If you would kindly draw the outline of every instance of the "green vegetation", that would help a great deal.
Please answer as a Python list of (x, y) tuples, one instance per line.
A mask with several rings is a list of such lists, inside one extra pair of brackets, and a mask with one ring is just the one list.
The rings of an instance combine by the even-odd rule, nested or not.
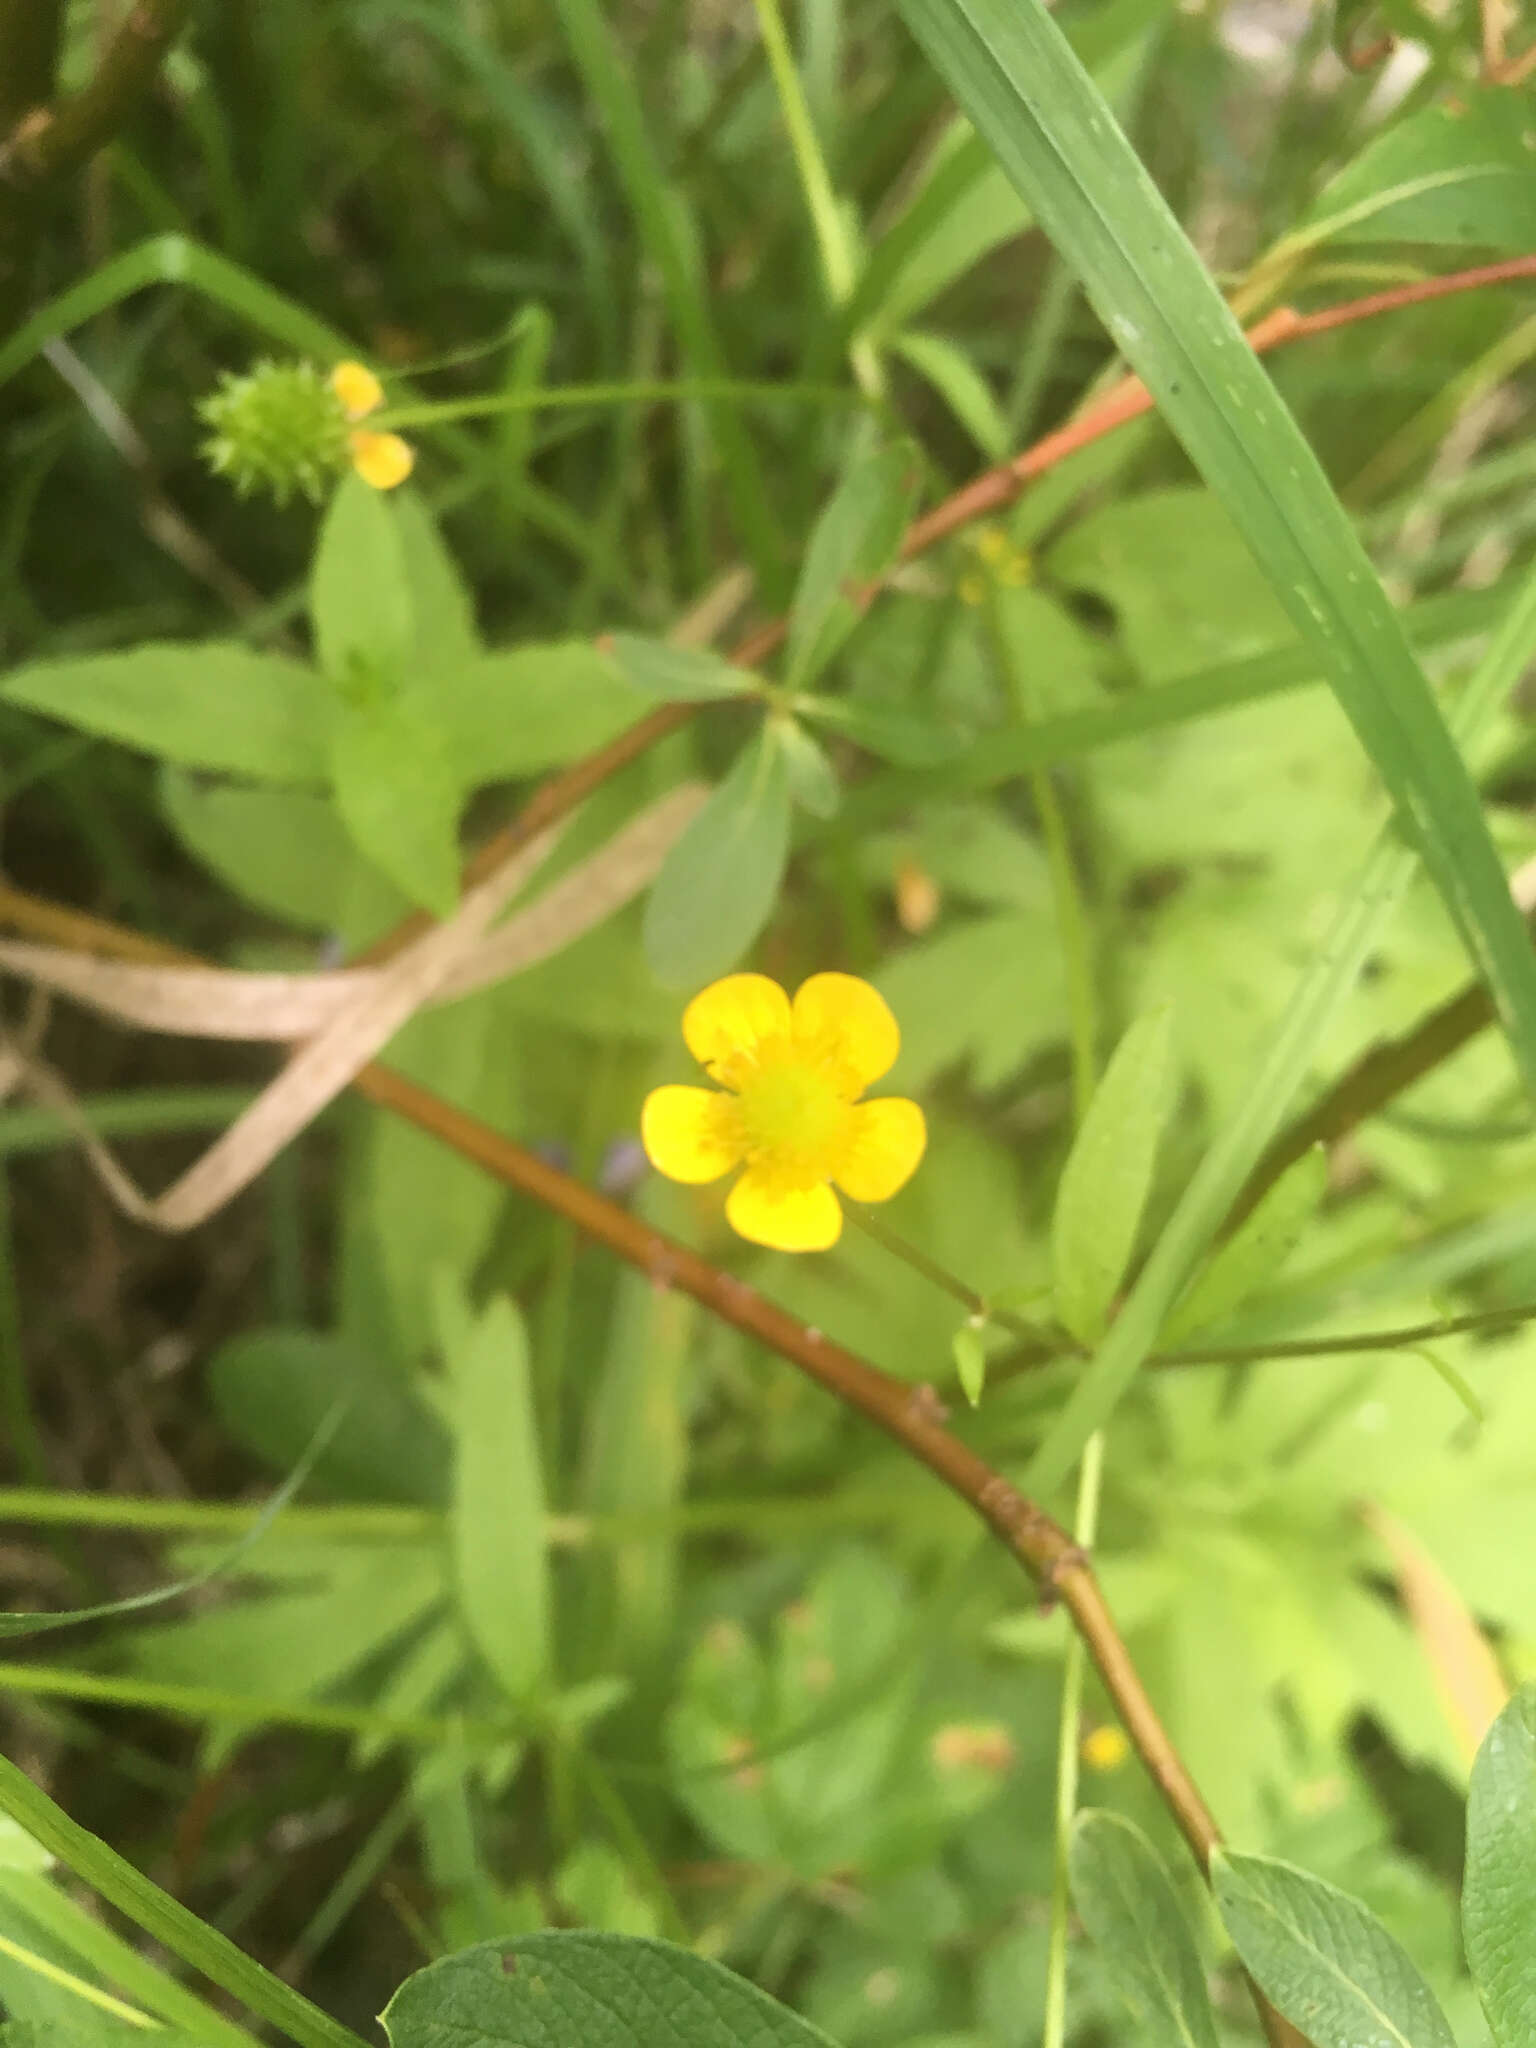
[(1527, 2047), (1536, 2030), (1536, 790), (1531, 405), (1536, 169), (1530, 84), (1494, 0), (1270, 9), (1256, 0), (802, 0), (800, 7), (351, 0), (225, 8), (0, 0), (0, 959), (12, 1022), (0, 1050), (0, 2048), (237, 2048), (264, 2031), (306, 2048), (1004, 2048)]

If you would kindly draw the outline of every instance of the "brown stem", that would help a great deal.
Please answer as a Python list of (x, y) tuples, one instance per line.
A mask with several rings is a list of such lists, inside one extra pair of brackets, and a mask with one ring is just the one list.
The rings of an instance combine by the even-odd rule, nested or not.
[[(54, 88), (62, 33), (63, 0), (0, 0), (0, 137), (8, 137), (27, 116), (50, 101)], [(28, 274), (36, 227), (35, 208), (22, 204), (6, 187), (3, 153), (0, 149), (0, 306), (26, 303)]]
[(52, 104), (37, 104), (10, 125), (0, 145), (0, 180), (21, 193), (73, 172), (118, 131), (150, 85), (166, 53), (191, 12), (193, 0), (136, 0), (103, 54), (94, 76), (80, 92)]
[(750, 1287), (495, 1131), (381, 1064), (365, 1067), (353, 1084), (366, 1098), (400, 1115), (561, 1216), (661, 1286), (679, 1288), (724, 1321), (772, 1349), (889, 1434), (970, 1505), (1049, 1595), (1061, 1599), (1090, 1652), (1125, 1727), (1203, 1870), (1220, 1839), (1214, 1821), (1164, 1730), (1108, 1611), (1087, 1559), (1061, 1527), (943, 1426), (944, 1409), (930, 1388), (897, 1380), (823, 1336)]

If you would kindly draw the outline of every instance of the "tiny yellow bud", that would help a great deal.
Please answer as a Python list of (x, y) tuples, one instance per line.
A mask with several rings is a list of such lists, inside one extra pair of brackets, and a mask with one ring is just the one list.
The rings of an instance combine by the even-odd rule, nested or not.
[(354, 361), (346, 361), (336, 365), (331, 374), (331, 387), (349, 420), (357, 420), (377, 409), (383, 402), (383, 388), (375, 374), (363, 365)]
[(1128, 1738), (1118, 1725), (1106, 1724), (1090, 1731), (1083, 1739), (1080, 1746), (1080, 1755), (1087, 1768), (1093, 1771), (1107, 1774), (1120, 1768), (1126, 1762), (1130, 1749)]
[(990, 565), (996, 565), (1005, 559), (1011, 551), (1012, 544), (1006, 530), (996, 525), (990, 525), (978, 531), (974, 543), (976, 551), (983, 561)]
[(414, 464), (414, 452), (409, 443), (393, 433), (379, 433), (358, 429), (351, 434), (351, 448), (354, 467), (361, 478), (376, 490), (385, 491), (395, 488), (409, 476)]

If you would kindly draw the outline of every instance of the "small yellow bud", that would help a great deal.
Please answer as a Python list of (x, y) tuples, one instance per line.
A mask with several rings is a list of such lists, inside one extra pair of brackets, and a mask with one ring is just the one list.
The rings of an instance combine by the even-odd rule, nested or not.
[(377, 491), (389, 491), (408, 478), (414, 464), (414, 450), (398, 434), (353, 430), (350, 440), (354, 468), (360, 477)]
[(1106, 1724), (1090, 1731), (1081, 1742), (1080, 1755), (1087, 1769), (1104, 1774), (1118, 1770), (1127, 1760), (1130, 1750), (1128, 1738), (1118, 1725)]
[(383, 402), (384, 395), (382, 385), (374, 373), (363, 365), (354, 361), (344, 361), (333, 369), (330, 379), (331, 387), (349, 421), (355, 421), (377, 409)]

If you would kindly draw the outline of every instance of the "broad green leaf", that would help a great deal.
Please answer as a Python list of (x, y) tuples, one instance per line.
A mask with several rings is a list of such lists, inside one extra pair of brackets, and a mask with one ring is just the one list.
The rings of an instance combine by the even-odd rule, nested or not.
[(457, 828), (463, 786), (456, 776), (439, 728), (409, 700), (390, 697), (379, 701), (342, 704), (334, 738), (332, 768), (337, 809), (356, 846), (415, 903), (442, 917), (451, 914), (458, 897), (459, 855)]
[(921, 1090), (947, 1068), (968, 1060), (975, 1085), (984, 1090), (1002, 1085), (1034, 1055), (1062, 1040), (1065, 996), (1059, 947), (1047, 909), (1035, 916), (1006, 914), (958, 921), (895, 954), (880, 970), (875, 981), (901, 1023), (902, 1050), (889, 1084), (901, 1091)]
[(1454, 102), (1422, 108), (1377, 137), (1327, 185), (1287, 241), (1383, 242), (1395, 241), (1486, 246), (1524, 255), (1536, 242), (1536, 151), (1532, 150), (1529, 93), (1505, 88), (1478, 90), (1459, 85)]
[(1063, 1325), (1084, 1342), (1095, 1341), (1106, 1326), (1114, 1296), (1129, 1263), (1155, 1167), (1157, 1147), (1169, 1105), (1172, 1041), (1171, 1012), (1165, 1008), (1137, 1021), (1127, 1030), (1106, 1068), (1062, 1172), (1051, 1225), (1056, 1311)]
[(411, 578), (396, 509), (387, 497), (349, 473), (331, 500), (318, 538), (310, 581), (310, 613), (317, 660), (324, 671), (339, 682), (395, 677), (410, 654), (413, 631)]
[(914, 502), (919, 473), (915, 452), (907, 443), (871, 448), (861, 439), (849, 467), (811, 531), (795, 592), (788, 631), (786, 681), (791, 688), (807, 687), (826, 668), (857, 624), (862, 612), (854, 599), (858, 589), (883, 572), (893, 558)]
[(1281, 1269), (1321, 1202), (1327, 1186), (1328, 1170), (1325, 1148), (1318, 1145), (1300, 1159), (1270, 1189), (1228, 1241), (1220, 1247), (1165, 1326), (1161, 1341), (1166, 1346), (1177, 1345), (1187, 1334), (1220, 1322)]
[(474, 617), (473, 599), (420, 494), (409, 486), (389, 496), (405, 569), (414, 644), (413, 673), (431, 675), (462, 667), (480, 656), (481, 648)]
[(828, 2038), (720, 1964), (660, 1942), (605, 1933), (553, 1932), (487, 1943), (436, 1962), (406, 1979), (382, 2015), (392, 2048), (829, 2048)]
[(160, 774), (159, 793), (162, 811), (184, 845), (203, 866), (255, 908), (304, 930), (327, 931), (338, 928), (363, 861), (329, 800), (307, 791), (230, 783), (212, 784), (192, 774), (168, 767)]
[(1536, 2035), (1536, 1687), (1524, 1686), (1502, 1712), (1484, 1740), (1473, 1767), (1467, 1815), (1467, 1847), (1462, 1916), (1468, 1963), (1499, 2048), (1526, 2048)]
[(970, 732), (935, 718), (886, 708), (847, 697), (806, 696), (795, 703), (798, 716), (835, 729), (867, 751), (896, 764), (922, 768), (950, 761), (963, 754), (973, 739)]
[(752, 692), (758, 681), (753, 675), (707, 649), (682, 646), (629, 634), (615, 634), (607, 644), (624, 677), (637, 689), (661, 701), (712, 701), (733, 699)]
[(1279, 1860), (1218, 1850), (1213, 1858), (1211, 1876), (1218, 1910), (1245, 1966), (1273, 2005), (1318, 2048), (1456, 2048), (1444, 2014), (1409, 1956), (1368, 1909), (1335, 1886)]
[(1107, 1972), (1136, 2019), (1138, 2040), (1156, 2048), (1217, 2048), (1215, 2025), (1195, 1938), (1162, 1859), (1139, 1828), (1119, 1814), (1088, 1810), (1077, 1814), (1069, 1851), (1073, 1900)]
[(207, 1366), (208, 1391), (215, 1416), (238, 1445), (278, 1472), (291, 1471), (338, 1400), (346, 1402), (344, 1417), (316, 1460), (314, 1482), (319, 1492), (346, 1500), (415, 1502), (435, 1506), (447, 1503), (450, 1449), (440, 1422), (397, 1377), (380, 1370), (365, 1350), (332, 1333), (277, 1327), (244, 1331), (218, 1348)]
[(831, 762), (818, 742), (793, 718), (778, 718), (770, 721), (774, 742), (782, 756), (794, 803), (818, 818), (830, 818), (836, 814), (841, 800), (841, 787)]
[(0, 686), (0, 697), (94, 734), (187, 767), (232, 771), (259, 780), (289, 783), (318, 782), (326, 777), (329, 739), (336, 710), (330, 689), (314, 672), (298, 664), (227, 643), (178, 644), (148, 642), (132, 651), (39, 663), (13, 671)]
[(940, 395), (986, 457), (1000, 462), (1010, 450), (1010, 430), (992, 391), (968, 354), (941, 335), (908, 328), (894, 337), (889, 346)]
[(1385, 591), (1313, 454), (1180, 227), (1040, 0), (903, 0), (904, 17), (1068, 262), (1076, 269), (1112, 335), (1236, 523), (1302, 636), (1316, 646), (1329, 682), (1393, 798), (1402, 823), (1461, 929), (1476, 968), (1489, 981), (1527, 1082), (1536, 1086), (1536, 963), (1483, 818), (1479, 799)]
[(791, 795), (783, 754), (766, 728), (740, 754), (732, 769), (671, 850), (658, 875), (645, 909), (645, 949), (658, 979), (677, 988), (697, 988), (733, 967), (758, 935), (772, 910), (788, 854)]
[(550, 1676), (550, 1601), (546, 1559), (544, 1488), (525, 1332), (516, 1308), (506, 1296), (497, 1296), (466, 1331), (458, 1318), (448, 1318), (443, 1337), (453, 1392), (456, 1449), (451, 1534), (459, 1607), (469, 1633), (509, 1699), (526, 1703), (542, 1689)]
[(496, 781), (536, 775), (594, 750), (633, 723), (644, 708), (615, 660), (587, 643), (569, 641), (531, 644), (490, 653), (432, 680), (419, 696), (420, 708), (439, 730), (454, 777), (465, 790)]

